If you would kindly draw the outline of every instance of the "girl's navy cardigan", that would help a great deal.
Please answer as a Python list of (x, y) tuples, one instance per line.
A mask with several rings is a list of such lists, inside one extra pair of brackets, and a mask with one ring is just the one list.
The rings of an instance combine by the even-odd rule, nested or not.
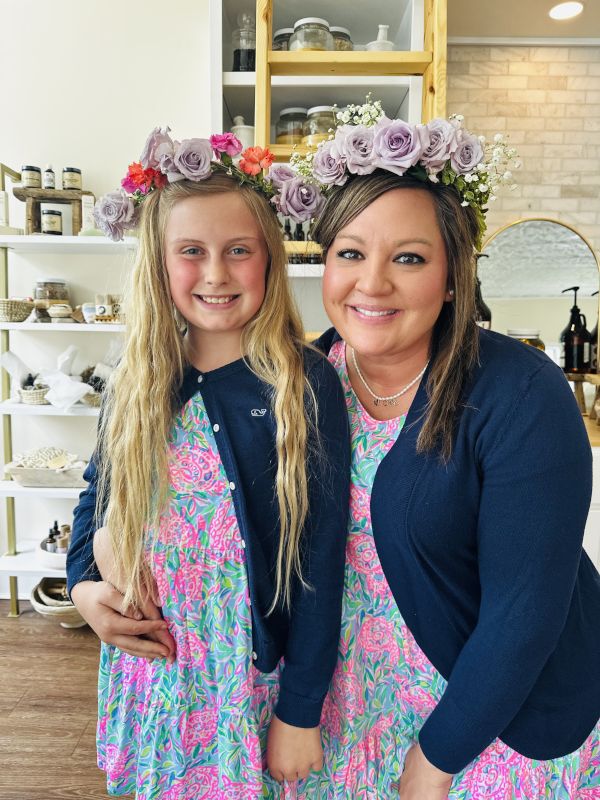
[[(379, 466), (372, 491), (371, 510), (375, 542), (382, 566), (400, 611), (421, 649), (448, 682), (444, 695), (423, 726), (418, 739), (428, 760), (449, 774), (459, 772), (497, 737), (521, 754), (538, 760), (569, 754), (581, 745), (600, 717), (600, 576), (581, 547), (592, 489), (592, 453), (579, 410), (562, 371), (542, 352), (496, 333), (480, 331), (480, 360), (457, 411), (457, 424), (451, 461), (444, 465), (436, 453), (417, 453), (416, 444), (427, 400), (425, 388), (429, 373), (425, 374), (400, 435)], [(339, 336), (331, 329), (316, 343), (326, 353)]]
[[(266, 615), (274, 594), (274, 568), (279, 536), (279, 517), (274, 488), (277, 461), (275, 447), (275, 422), (270, 410), (269, 390), (241, 360), (203, 374), (190, 367), (179, 394), (183, 406), (196, 392), (201, 392), (232, 492), (236, 515), (246, 550), (252, 616), (254, 664), (262, 672), (272, 672), (283, 655), (285, 662), (276, 712), (280, 720), (299, 727), (318, 726), (323, 702), (337, 660), (349, 501), (349, 432), (343, 392), (334, 369), (321, 354), (305, 349), (305, 370), (318, 399), (318, 436), (312, 435), (308, 459), (310, 513), (305, 524), (303, 562), (309, 589), (295, 588), (292, 611), (289, 615), (282, 610)], [(90, 485), (82, 492), (74, 516), (72, 542), (67, 558), (68, 590), (82, 580), (101, 580), (93, 559), (97, 473), (93, 457), (84, 476)]]

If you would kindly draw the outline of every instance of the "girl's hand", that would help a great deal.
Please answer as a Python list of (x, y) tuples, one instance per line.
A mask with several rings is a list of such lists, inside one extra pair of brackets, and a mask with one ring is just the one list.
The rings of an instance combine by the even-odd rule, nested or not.
[(72, 600), (82, 616), (103, 642), (119, 647), (123, 652), (150, 660), (157, 658), (167, 658), (171, 664), (175, 658), (175, 643), (169, 632), (157, 606), (148, 598), (140, 610), (122, 609), (123, 596), (115, 587), (106, 582), (82, 581), (73, 588), (71, 594)]
[(402, 774), (399, 786), (400, 800), (446, 800), (451, 787), (453, 776), (440, 770), (428, 761), (417, 743), (409, 751), (406, 758), (404, 770)]
[(311, 770), (319, 771), (323, 765), (323, 753), (319, 727), (306, 729), (286, 724), (273, 715), (268, 732), (267, 751), (267, 765), (270, 773), (276, 781), (294, 781), (307, 778)]

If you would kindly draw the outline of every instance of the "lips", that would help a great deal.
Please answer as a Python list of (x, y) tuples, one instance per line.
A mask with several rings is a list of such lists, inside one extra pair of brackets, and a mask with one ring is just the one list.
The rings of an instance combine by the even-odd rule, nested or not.
[(366, 323), (377, 324), (383, 324), (395, 318), (401, 312), (397, 309), (366, 305), (350, 305), (348, 306), (354, 317)]
[(208, 305), (221, 306), (229, 305), (240, 296), (238, 295), (208, 295), (194, 294), (194, 297), (203, 303)]

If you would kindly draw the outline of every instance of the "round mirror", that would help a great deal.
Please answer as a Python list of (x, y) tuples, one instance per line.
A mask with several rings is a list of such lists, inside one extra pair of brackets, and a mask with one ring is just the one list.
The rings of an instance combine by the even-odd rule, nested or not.
[(589, 242), (572, 227), (552, 219), (531, 218), (520, 220), (502, 228), (491, 235), (482, 248), (483, 257), (478, 260), (478, 270), (483, 298), (492, 311), (492, 329), (505, 334), (508, 329), (521, 328), (538, 329), (549, 356), (558, 361), (558, 345), (561, 332), (569, 322), (574, 293), (561, 291), (578, 285), (577, 304), (585, 316), (590, 333), (597, 323), (598, 313), (598, 297), (592, 295), (599, 290), (599, 275), (600, 263)]

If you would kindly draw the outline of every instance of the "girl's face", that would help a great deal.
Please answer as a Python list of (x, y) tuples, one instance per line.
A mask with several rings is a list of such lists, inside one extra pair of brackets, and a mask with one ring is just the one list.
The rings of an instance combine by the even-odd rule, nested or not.
[(433, 199), (427, 192), (417, 189), (398, 189), (385, 192), (339, 232), (328, 251), (323, 281), (323, 300), (329, 318), (344, 340), (353, 347), (359, 356), (381, 358), (427, 354), (434, 326), (445, 301), (451, 300), (447, 284), (447, 262), (444, 243), (437, 222)]
[(239, 194), (228, 192), (207, 196), (196, 196), (178, 202), (171, 211), (165, 234), (165, 257), (170, 289), (174, 304), (188, 324), (188, 335), (198, 341), (206, 342), (206, 337), (225, 334), (240, 337), (243, 329), (259, 310), (265, 295), (265, 281), (268, 256), (265, 240), (257, 222)]

